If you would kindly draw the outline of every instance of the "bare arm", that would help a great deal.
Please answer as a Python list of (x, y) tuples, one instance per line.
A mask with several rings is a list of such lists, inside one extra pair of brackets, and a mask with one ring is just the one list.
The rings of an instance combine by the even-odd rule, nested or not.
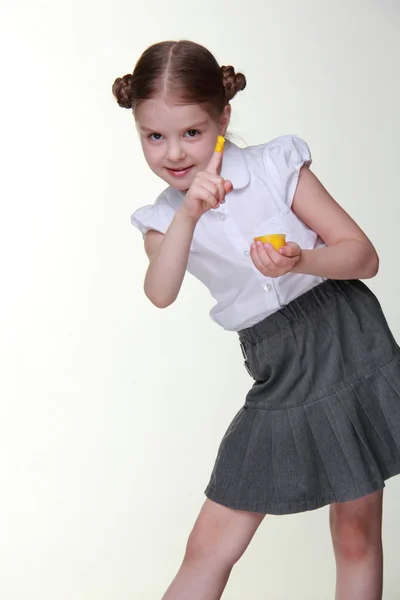
[(365, 279), (374, 277), (378, 271), (379, 259), (374, 247), (362, 230), (326, 190), (316, 176), (306, 166), (301, 169), (298, 183), (292, 205), (293, 212), (307, 225), (320, 236), (325, 243), (325, 247), (301, 250), (296, 243), (290, 242), (277, 252), (271, 244), (251, 244), (251, 257), (257, 269), (267, 277), (278, 277), (290, 272), (309, 274), (328, 279)]
[(145, 249), (150, 261), (145, 277), (144, 288), (145, 294), (154, 305), (160, 308), (165, 308), (175, 301), (179, 293), (185, 275), (192, 238), (197, 221), (188, 217), (178, 210), (165, 235), (159, 232), (151, 230), (144, 237)]
[(306, 167), (301, 169), (299, 181), (292, 205), (292, 211), (324, 240), (326, 247), (309, 250), (302, 250), (299, 263), (293, 268), (293, 272), (309, 274), (331, 279), (364, 279), (374, 277), (378, 271), (379, 261), (375, 248), (362, 230), (337, 202), (332, 197), (313, 173)]
[(185, 197), (184, 202), (176, 213), (168, 229), (165, 234), (151, 230), (145, 234), (145, 249), (150, 261), (146, 275), (144, 285), (145, 294), (154, 305), (160, 308), (165, 308), (175, 301), (179, 293), (185, 274), (193, 235), (197, 222), (205, 212), (218, 206), (225, 201), (225, 195), (232, 190), (232, 183), (224, 180), (219, 176), (222, 160), (222, 146), (217, 149), (212, 156), (206, 170), (197, 174)]

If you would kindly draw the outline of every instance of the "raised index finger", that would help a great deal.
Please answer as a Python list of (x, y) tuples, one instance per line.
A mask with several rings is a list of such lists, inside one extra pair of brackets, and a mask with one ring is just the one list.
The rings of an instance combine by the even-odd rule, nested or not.
[(222, 163), (223, 150), (225, 142), (225, 138), (222, 136), (218, 136), (218, 137), (214, 152), (207, 167), (206, 171), (215, 174), (220, 174)]

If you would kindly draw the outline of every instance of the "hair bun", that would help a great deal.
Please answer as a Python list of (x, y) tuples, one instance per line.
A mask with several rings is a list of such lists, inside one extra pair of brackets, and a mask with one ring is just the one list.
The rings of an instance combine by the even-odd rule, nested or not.
[(132, 92), (133, 74), (127, 74), (121, 78), (117, 78), (114, 83), (112, 87), (112, 92), (120, 106), (127, 109), (132, 109)]
[(238, 91), (244, 90), (246, 86), (246, 79), (243, 73), (235, 73), (235, 69), (230, 65), (228, 66), (221, 66), (221, 71), (223, 79), (223, 84), (225, 89), (225, 93), (226, 101), (229, 102), (234, 98)]

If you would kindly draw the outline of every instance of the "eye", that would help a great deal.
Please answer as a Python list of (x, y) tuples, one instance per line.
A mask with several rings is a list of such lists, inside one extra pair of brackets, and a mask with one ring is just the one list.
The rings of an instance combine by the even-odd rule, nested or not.
[(193, 129), (187, 131), (187, 136), (190, 137), (195, 137), (200, 134), (200, 131)]
[(153, 133), (149, 135), (148, 134), (148, 139), (150, 139), (154, 141), (157, 141), (163, 138), (162, 134), (158, 133)]

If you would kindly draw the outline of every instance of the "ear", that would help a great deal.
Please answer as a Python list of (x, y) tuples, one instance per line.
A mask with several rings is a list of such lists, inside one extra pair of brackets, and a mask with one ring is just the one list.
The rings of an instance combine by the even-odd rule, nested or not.
[(219, 133), (224, 136), (227, 130), (230, 121), (231, 113), (231, 108), (230, 104), (227, 104), (224, 108), (224, 110), (220, 118), (220, 129)]

